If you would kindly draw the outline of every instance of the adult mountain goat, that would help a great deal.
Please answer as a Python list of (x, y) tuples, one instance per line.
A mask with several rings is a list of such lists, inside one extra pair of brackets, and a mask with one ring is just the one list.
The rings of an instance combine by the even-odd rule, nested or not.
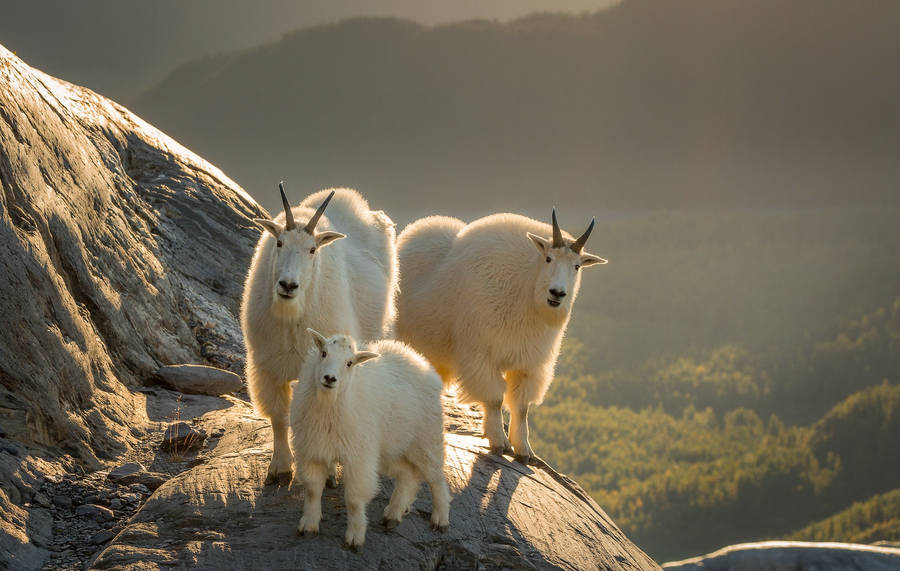
[[(397, 260), (394, 224), (382, 211), (372, 212), (364, 198), (355, 191), (347, 189), (317, 192), (309, 196), (298, 206), (292, 208), (279, 184), (284, 211), (273, 220), (254, 219), (265, 231), (260, 238), (246, 279), (241, 311), (241, 322), (247, 351), (246, 372), (250, 396), (258, 412), (272, 421), (274, 448), (266, 482), (287, 482), (291, 479), (292, 460), (287, 433), (290, 393), (289, 382), (295, 379), (312, 342), (306, 330), (308, 326), (327, 333), (346, 332), (364, 340), (384, 337), (392, 324), (395, 313), (394, 300), (397, 284)], [(329, 203), (328, 216), (322, 215)]]
[[(495, 214), (466, 224), (457, 219), (437, 216), (423, 218), (406, 227), (398, 239), (401, 278), (395, 336), (428, 357), (446, 384), (458, 380), (462, 401), (481, 403), (484, 411), (483, 430), (494, 453), (514, 453), (520, 463), (539, 462), (529, 445), (527, 417), (530, 404), (540, 403), (551, 382), (564, 333), (582, 280), (580, 269), (608, 261), (583, 250), (595, 222), (576, 240), (560, 230), (553, 210), (551, 226), (516, 214)], [(500, 408), (505, 404), (510, 411), (509, 439), (505, 433)]]
[(406, 345), (392, 340), (377, 341), (360, 350), (352, 337), (339, 334), (327, 338), (310, 328), (309, 332), (315, 343), (300, 372), (294, 391), (291, 408), (292, 439), (297, 471), (303, 481), (306, 492), (303, 514), (298, 526), (298, 533), (318, 533), (321, 516), (321, 495), (331, 465), (340, 462), (343, 466), (347, 515), (346, 544), (353, 548), (363, 545), (367, 526), (366, 507), (377, 491), (379, 472), (397, 479), (392, 495), (384, 511), (384, 524), (390, 528), (398, 524), (416, 497), (421, 481), (426, 479), (432, 492), (432, 528), (444, 530), (449, 524), (449, 491), (443, 471), (444, 452), (440, 378), (428, 362)]

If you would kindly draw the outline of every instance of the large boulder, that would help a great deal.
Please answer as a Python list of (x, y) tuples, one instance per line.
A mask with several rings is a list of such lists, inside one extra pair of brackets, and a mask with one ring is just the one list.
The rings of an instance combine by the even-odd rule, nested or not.
[(762, 542), (732, 545), (706, 555), (664, 564), (663, 568), (668, 571), (790, 571), (839, 569), (843, 571), (889, 571), (900, 569), (900, 549), (889, 547), (842, 543), (786, 541), (766, 541)]
[[(243, 351), (237, 315), (243, 279), (258, 233), (248, 219), (266, 213), (221, 172), (118, 105), (90, 91), (53, 78), (29, 67), (0, 45), (0, 312), (6, 325), (0, 345), (0, 568), (30, 569), (44, 566), (50, 550), (69, 544), (75, 550), (51, 565), (78, 566), (77, 559), (116, 536), (93, 561), (100, 568), (153, 569), (175, 565), (208, 568), (364, 567), (468, 567), (640, 569), (657, 567), (574, 482), (550, 469), (529, 468), (489, 454), (475, 433), (479, 419), (447, 397), (447, 474), (453, 493), (450, 531), (443, 535), (427, 529), (428, 496), (423, 490), (408, 518), (390, 534), (378, 525), (378, 513), (386, 503), (389, 483), (370, 506), (371, 528), (365, 548), (358, 554), (341, 549), (344, 521), (340, 487), (326, 494), (323, 533), (316, 539), (300, 539), (293, 534), (301, 510), (296, 491), (262, 486), (271, 452), (271, 430), (241, 398), (180, 394), (146, 385), (161, 366), (177, 363), (205, 364), (242, 373)], [(128, 492), (102, 506), (101, 494), (112, 484), (105, 470), (132, 460), (137, 455), (164, 482), (128, 522), (120, 521), (123, 501), (136, 506), (144, 496)], [(209, 437), (178, 462), (170, 452), (147, 448), (147, 440), (181, 418), (192, 420), (188, 428)], [(58, 542), (73, 517), (98, 518), (117, 532), (95, 531), (91, 541)], [(94, 483), (77, 503), (58, 492), (85, 483), (80, 478)], [(141, 469), (137, 464), (114, 473), (113, 479)], [(139, 481), (130, 487), (150, 493)]]
[(249, 219), (265, 212), (220, 171), (122, 107), (94, 93), (35, 71), (0, 45), (0, 320), (0, 442), (7, 442), (0, 451), (0, 568), (30, 568), (46, 554), (47, 516), (41, 509), (23, 510), (49, 460), (60, 466), (95, 469), (134, 446), (136, 430), (149, 422), (144, 395), (131, 391), (161, 366), (176, 363), (210, 364), (240, 373), (243, 366), (242, 340), (236, 317), (242, 279), (258, 234)]
[(257, 234), (248, 218), (264, 214), (260, 207), (220, 171), (118, 105), (90, 91), (53, 78), (31, 68), (0, 45), (0, 268), (0, 312), (7, 326), (0, 337), (0, 405), (7, 437), (26, 444), (66, 451), (92, 467), (121, 453), (130, 444), (129, 426), (147, 420), (141, 397), (130, 391), (161, 366), (176, 363), (209, 363), (242, 372), (242, 342), (235, 316), (244, 274)]
[(457, 405), (453, 393), (444, 396), (447, 459), (445, 471), (452, 495), (449, 532), (442, 534), (430, 529), (431, 498), (424, 485), (407, 517), (391, 532), (379, 524), (393, 485), (384, 479), (380, 491), (368, 508), (369, 527), (364, 547), (357, 553), (343, 548), (346, 514), (342, 484), (323, 495), (323, 523), (318, 538), (300, 537), (295, 532), (302, 508), (302, 488), (263, 486), (272, 449), (271, 432), (266, 423), (254, 417), (248, 404), (232, 398), (230, 407), (202, 415), (200, 423), (209, 433), (224, 427), (224, 433), (204, 463), (165, 482), (92, 564), (98, 569), (156, 569), (172, 565), (212, 569), (291, 568), (428, 569), (654, 569), (658, 566), (626, 537), (598, 505), (573, 481), (549, 468), (528, 467), (490, 453), (486, 439), (475, 436), (481, 416)]

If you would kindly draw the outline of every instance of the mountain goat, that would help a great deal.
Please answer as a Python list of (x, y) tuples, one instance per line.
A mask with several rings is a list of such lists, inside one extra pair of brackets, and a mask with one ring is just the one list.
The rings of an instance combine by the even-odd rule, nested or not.
[(371, 343), (366, 350), (359, 350), (352, 336), (339, 334), (326, 338), (314, 330), (308, 329), (315, 343), (306, 359), (294, 386), (290, 419), (296, 472), (300, 475), (306, 491), (303, 513), (298, 525), (299, 534), (318, 533), (321, 516), (321, 495), (330, 466), (339, 461), (343, 466), (348, 519), (345, 541), (349, 547), (359, 547), (364, 543), (367, 524), (365, 508), (377, 491), (379, 472), (396, 479), (396, 485), (384, 513), (384, 523), (389, 529), (397, 525), (415, 499), (422, 479), (428, 482), (433, 497), (432, 528), (444, 530), (448, 527), (450, 495), (443, 471), (444, 453), (441, 395), (442, 381), (426, 359), (398, 341), (384, 340)]
[[(290, 481), (292, 462), (287, 433), (290, 394), (289, 383), (297, 374), (312, 343), (305, 329), (310, 326), (329, 333), (341, 331), (366, 339), (383, 338), (392, 325), (395, 313), (394, 302), (397, 284), (397, 262), (394, 224), (382, 211), (372, 212), (364, 198), (352, 189), (338, 189), (311, 194), (297, 207), (291, 208), (280, 183), (284, 212), (273, 220), (254, 219), (263, 229), (247, 275), (241, 309), (241, 323), (247, 350), (246, 371), (249, 393), (258, 412), (272, 421), (274, 448), (266, 483)], [(328, 216), (322, 214), (330, 202)]]
[[(466, 224), (455, 218), (432, 216), (413, 222), (401, 233), (398, 242), (401, 278), (395, 335), (428, 358), (446, 383), (458, 381), (462, 401), (481, 403), (484, 411), (483, 430), (494, 454), (513, 453), (521, 463), (540, 463), (529, 445), (527, 415), (530, 404), (540, 404), (552, 380), (560, 346), (581, 281), (579, 269), (608, 261), (583, 250), (595, 222), (576, 240), (559, 229), (554, 208), (551, 226), (516, 214), (494, 214)], [(505, 404), (510, 411), (509, 439), (504, 431), (501, 408)]]

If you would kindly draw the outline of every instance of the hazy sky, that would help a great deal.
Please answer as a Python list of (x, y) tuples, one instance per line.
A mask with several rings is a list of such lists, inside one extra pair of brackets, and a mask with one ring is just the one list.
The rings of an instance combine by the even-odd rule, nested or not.
[(598, 10), (618, 0), (458, 0), (450, 2), (427, 0), (335, 0), (315, 2), (279, 0), (78, 0), (0, 0), (0, 42), (30, 64), (58, 77), (87, 86), (115, 99), (126, 100), (157, 81), (179, 64), (207, 54), (254, 46), (277, 38), (285, 32), (326, 22), (356, 16), (397, 16), (431, 24), (478, 18), (508, 20), (538, 11), (580, 12)]

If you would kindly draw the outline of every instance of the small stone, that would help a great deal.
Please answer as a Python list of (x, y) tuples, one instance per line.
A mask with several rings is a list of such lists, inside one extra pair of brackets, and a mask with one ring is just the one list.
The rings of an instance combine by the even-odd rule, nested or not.
[(139, 494), (133, 493), (127, 493), (120, 496), (122, 500), (131, 503), (137, 503), (140, 501), (141, 497)]
[(48, 508), (52, 505), (50, 499), (42, 493), (38, 492), (34, 494), (33, 501), (42, 507)]
[(131, 434), (136, 438), (141, 438), (144, 434), (142, 430), (141, 430), (136, 427), (132, 427), (130, 430)]
[(194, 428), (186, 422), (178, 422), (170, 425), (166, 430), (162, 441), (160, 445), (161, 449), (172, 452), (183, 452), (193, 448), (200, 447), (206, 438), (206, 431)]
[(155, 490), (168, 480), (168, 476), (162, 473), (145, 471), (142, 471), (127, 475), (119, 479), (118, 483), (122, 485), (139, 484), (143, 485), (150, 491)]
[(52, 498), (53, 504), (61, 508), (71, 508), (73, 503), (71, 498), (67, 496), (57, 495)]
[(136, 493), (143, 494), (149, 494), (150, 491), (148, 487), (140, 483), (136, 483), (129, 486), (129, 489)]
[(145, 470), (144, 466), (138, 463), (128, 463), (117, 467), (110, 471), (106, 478), (115, 482), (125, 477)]
[(92, 536), (91, 541), (93, 544), (97, 545), (105, 543), (113, 538), (115, 534), (109, 530), (103, 530), (96, 533)]
[(218, 396), (240, 390), (243, 386), (241, 378), (234, 373), (214, 367), (186, 364), (161, 367), (153, 376), (157, 381), (171, 389), (184, 393)]
[(78, 507), (75, 512), (77, 516), (89, 517), (97, 521), (103, 521), (113, 519), (114, 513), (109, 509), (105, 507), (93, 504), (85, 504)]
[(118, 498), (115, 498), (109, 502), (109, 507), (114, 510), (119, 510), (121, 509), (123, 504), (121, 500)]
[(96, 504), (99, 500), (99, 496), (95, 494), (93, 494), (84, 498), (84, 503), (92, 504)]
[(109, 497), (109, 493), (108, 492), (104, 490), (99, 493), (98, 498), (99, 496), (99, 501), (104, 502), (108, 501)]

